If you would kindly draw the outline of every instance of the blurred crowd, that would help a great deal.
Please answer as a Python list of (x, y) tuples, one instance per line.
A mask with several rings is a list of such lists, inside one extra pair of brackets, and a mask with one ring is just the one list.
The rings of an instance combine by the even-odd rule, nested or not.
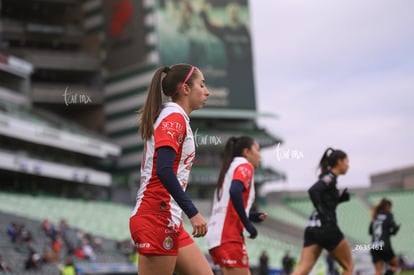
[[(53, 263), (59, 266), (62, 274), (71, 274), (75, 275), (78, 273), (73, 261), (95, 261), (97, 253), (103, 253), (102, 242), (100, 238), (93, 237), (92, 235), (81, 230), (71, 229), (69, 225), (65, 219), (61, 219), (57, 226), (47, 219), (44, 219), (37, 233), (27, 228), (24, 224), (12, 222), (7, 226), (7, 234), (16, 251), (27, 256), (22, 266), (24, 270), (40, 270), (43, 265)], [(0, 254), (0, 270), (4, 272), (11, 272), (14, 270), (18, 270), (22, 267), (13, 267), (8, 265)]]

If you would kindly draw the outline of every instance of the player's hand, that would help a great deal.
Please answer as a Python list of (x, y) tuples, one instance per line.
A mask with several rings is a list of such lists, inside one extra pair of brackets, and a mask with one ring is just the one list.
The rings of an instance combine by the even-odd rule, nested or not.
[(249, 237), (250, 239), (254, 239), (256, 238), (258, 234), (257, 229), (253, 226), (249, 231), (248, 229), (249, 235), (250, 233)]
[(249, 220), (256, 223), (264, 221), (268, 216), (268, 214), (263, 212), (250, 212), (249, 216)]
[(268, 214), (266, 213), (260, 213), (259, 215), (259, 219), (262, 221), (264, 221), (266, 218), (267, 220)]
[(256, 238), (258, 234), (257, 230), (253, 224), (251, 223), (249, 223), (246, 227), (246, 229), (249, 233), (249, 235), (250, 233), (249, 238), (254, 239)]
[(350, 199), (350, 195), (347, 190), (347, 188), (345, 188), (341, 194), (339, 198), (339, 202), (343, 202), (351, 200)]
[(190, 219), (193, 229), (192, 236), (198, 238), (196, 237), (201, 237), (205, 235), (206, 234), (208, 230), (207, 228), (207, 224), (205, 220), (200, 213), (198, 213)]
[(394, 235), (396, 235), (400, 229), (401, 225), (400, 223), (398, 226), (397, 224), (392, 233)]

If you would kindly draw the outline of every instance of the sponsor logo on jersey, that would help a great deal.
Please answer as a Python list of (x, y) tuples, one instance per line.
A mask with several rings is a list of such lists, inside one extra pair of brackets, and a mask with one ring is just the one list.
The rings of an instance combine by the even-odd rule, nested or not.
[(247, 255), (244, 255), (242, 258), (242, 262), (244, 265), (248, 263), (248, 259)]
[(174, 139), (174, 135), (176, 134), (170, 131), (167, 131), (167, 135), (168, 135), (172, 138), (170, 139)]
[(221, 261), (225, 264), (236, 264), (237, 262), (237, 260), (228, 259), (224, 259)]
[(150, 248), (151, 244), (150, 246), (150, 243), (137, 243), (135, 244), (137, 248)]
[(184, 127), (181, 123), (177, 122), (171, 122), (165, 121), (163, 122), (162, 123), (162, 130), (173, 131), (178, 132), (182, 132), (184, 128)]

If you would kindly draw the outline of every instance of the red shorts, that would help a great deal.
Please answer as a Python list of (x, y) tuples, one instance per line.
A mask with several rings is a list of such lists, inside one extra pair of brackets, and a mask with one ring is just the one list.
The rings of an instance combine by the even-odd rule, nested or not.
[(234, 243), (226, 243), (214, 248), (209, 250), (211, 256), (214, 264), (219, 265), (222, 267), (230, 267), (247, 268), (249, 267), (247, 250), (244, 243), (238, 243), (232, 242)]
[(193, 243), (194, 241), (185, 230), (182, 224), (176, 229), (168, 227), (169, 222), (169, 218), (160, 214), (150, 213), (152, 214), (140, 214), (130, 218), (130, 233), (139, 254), (146, 255), (163, 255), (178, 256), (178, 249)]

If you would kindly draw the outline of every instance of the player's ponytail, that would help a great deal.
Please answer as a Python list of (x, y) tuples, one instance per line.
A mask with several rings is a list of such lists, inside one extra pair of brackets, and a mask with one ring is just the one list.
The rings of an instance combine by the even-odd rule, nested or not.
[(158, 116), (161, 110), (162, 103), (161, 84), (161, 76), (165, 68), (159, 68), (155, 73), (151, 81), (150, 87), (148, 93), (146, 101), (142, 109), (139, 111), (141, 115), (140, 132), (142, 139), (145, 140), (150, 139), (153, 133), (153, 124)]
[(319, 177), (320, 177), (328, 172), (337, 165), (338, 160), (343, 159), (347, 157), (346, 153), (341, 150), (336, 150), (330, 147), (325, 150), (325, 151), (319, 163), (320, 174)]
[(250, 149), (254, 143), (254, 139), (250, 137), (246, 136), (239, 137), (230, 137), (226, 143), (223, 157), (222, 164), (219, 175), (217, 186), (217, 197), (219, 201), (220, 199), (225, 175), (230, 166), (231, 162), (232, 162), (234, 157), (243, 156), (244, 149)]
[[(161, 111), (163, 101), (162, 97), (162, 93), (167, 96), (171, 97), (174, 101), (179, 95), (178, 91), (180, 87), (180, 85), (187, 84), (191, 86), (198, 71), (194, 66), (187, 64), (177, 64), (170, 67), (160, 67), (154, 74), (149, 89), (146, 101), (143, 107), (139, 112), (141, 114), (140, 125), (140, 133), (143, 140), (150, 139), (153, 133), (155, 121)], [(162, 78), (163, 73), (166, 75)]]
[(374, 207), (372, 213), (372, 218), (375, 219), (375, 218), (379, 213), (384, 212), (386, 211), (387, 207), (388, 207), (392, 206), (392, 202), (389, 200), (385, 198), (382, 198), (380, 202), (375, 206)]

